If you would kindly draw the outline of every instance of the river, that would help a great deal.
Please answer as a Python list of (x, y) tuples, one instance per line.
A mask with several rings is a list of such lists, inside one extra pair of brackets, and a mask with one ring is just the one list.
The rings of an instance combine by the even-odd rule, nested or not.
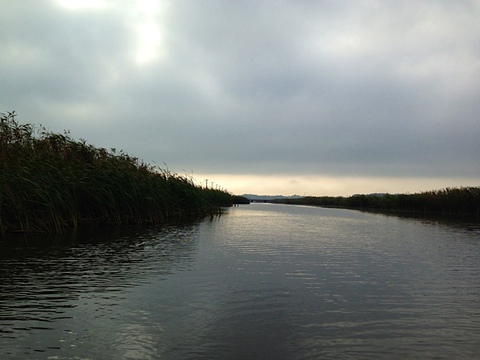
[(21, 238), (0, 243), (0, 359), (406, 359), (478, 359), (480, 355), (480, 229), (479, 223), (406, 218), (348, 210), (272, 204), (253, 204), (227, 209), (225, 214), (188, 225), (144, 228), (130, 227), (88, 229), (64, 238)]

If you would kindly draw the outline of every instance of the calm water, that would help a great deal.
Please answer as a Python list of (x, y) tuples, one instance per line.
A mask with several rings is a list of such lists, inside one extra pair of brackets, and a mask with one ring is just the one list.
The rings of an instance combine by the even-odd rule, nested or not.
[(187, 226), (142, 229), (134, 228), (108, 229), (109, 233), (78, 233), (77, 237), (40, 246), (34, 238), (22, 239), (17, 247), (4, 243), (0, 249), (0, 359), (381, 359), (479, 359), (480, 355), (480, 230), (479, 224), (409, 219), (344, 210), (265, 204), (254, 204), (231, 209), (223, 216)]

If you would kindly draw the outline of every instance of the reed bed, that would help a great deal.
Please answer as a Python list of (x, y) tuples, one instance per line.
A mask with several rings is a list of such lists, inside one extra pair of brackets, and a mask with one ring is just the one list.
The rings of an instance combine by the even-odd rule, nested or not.
[(413, 212), (436, 213), (457, 215), (470, 214), (480, 216), (480, 187), (463, 187), (459, 188), (448, 188), (412, 194), (385, 194), (355, 195), (348, 197), (307, 197), (296, 199), (288, 199), (275, 201), (280, 203), (346, 208), (401, 211), (406, 212)]
[(123, 152), (94, 147), (83, 140), (75, 141), (67, 131), (62, 134), (53, 133), (29, 124), (18, 124), (15, 112), (1, 113), (0, 122), (0, 234), (11, 232), (37, 232), (60, 233), (67, 227), (77, 227), (83, 224), (162, 224), (207, 215), (233, 203), (233, 196), (226, 191), (198, 186), (191, 177), (183, 176), (144, 162)]

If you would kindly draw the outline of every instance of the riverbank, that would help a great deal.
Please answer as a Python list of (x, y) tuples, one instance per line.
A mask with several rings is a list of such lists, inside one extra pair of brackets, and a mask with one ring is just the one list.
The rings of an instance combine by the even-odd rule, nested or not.
[(15, 119), (16, 113), (1, 114), (0, 123), (0, 235), (10, 232), (29, 232), (62, 233), (66, 227), (76, 227), (86, 224), (163, 224), (191, 217), (203, 216), (217, 212), (221, 207), (232, 206), (235, 197), (226, 191), (196, 185), (193, 179), (146, 163), (122, 151), (104, 149), (73, 139), (67, 131), (62, 134), (53, 133), (30, 124), (21, 125)]
[(480, 187), (464, 187), (460, 188), (449, 188), (412, 194), (381, 194), (355, 195), (348, 197), (331, 197), (327, 196), (319, 197), (310, 196), (299, 198), (295, 198), (274, 200), (271, 202), (277, 203), (303, 205), (317, 206), (380, 211), (393, 211), (398, 212), (442, 214), (457, 215), (480, 215)]

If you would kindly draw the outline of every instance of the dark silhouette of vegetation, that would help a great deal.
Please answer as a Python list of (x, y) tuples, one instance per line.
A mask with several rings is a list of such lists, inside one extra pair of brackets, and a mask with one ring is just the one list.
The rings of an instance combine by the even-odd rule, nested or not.
[(84, 140), (78, 141), (73, 140), (69, 133), (59, 134), (47, 131), (43, 128), (38, 129), (29, 124), (21, 125), (15, 120), (16, 112), (0, 113), (0, 234), (16, 231), (62, 233), (65, 227), (76, 227), (82, 224), (162, 224), (191, 217), (203, 216), (233, 204), (233, 195), (223, 190), (208, 188), (195, 185), (193, 179), (145, 163), (121, 151), (117, 152), (114, 148), (110, 151), (87, 144)]
[(330, 197), (326, 196), (320, 197), (305, 197), (297, 199), (287, 199), (273, 201), (278, 203), (332, 207), (375, 210), (390, 210), (408, 212), (422, 212), (450, 214), (471, 214), (480, 215), (480, 187), (463, 187), (461, 188), (449, 188), (412, 194), (385, 194), (355, 195), (348, 197)]
[(237, 195), (233, 196), (233, 203), (236, 204), (250, 204), (250, 200), (247, 198), (243, 196), (242, 196)]

